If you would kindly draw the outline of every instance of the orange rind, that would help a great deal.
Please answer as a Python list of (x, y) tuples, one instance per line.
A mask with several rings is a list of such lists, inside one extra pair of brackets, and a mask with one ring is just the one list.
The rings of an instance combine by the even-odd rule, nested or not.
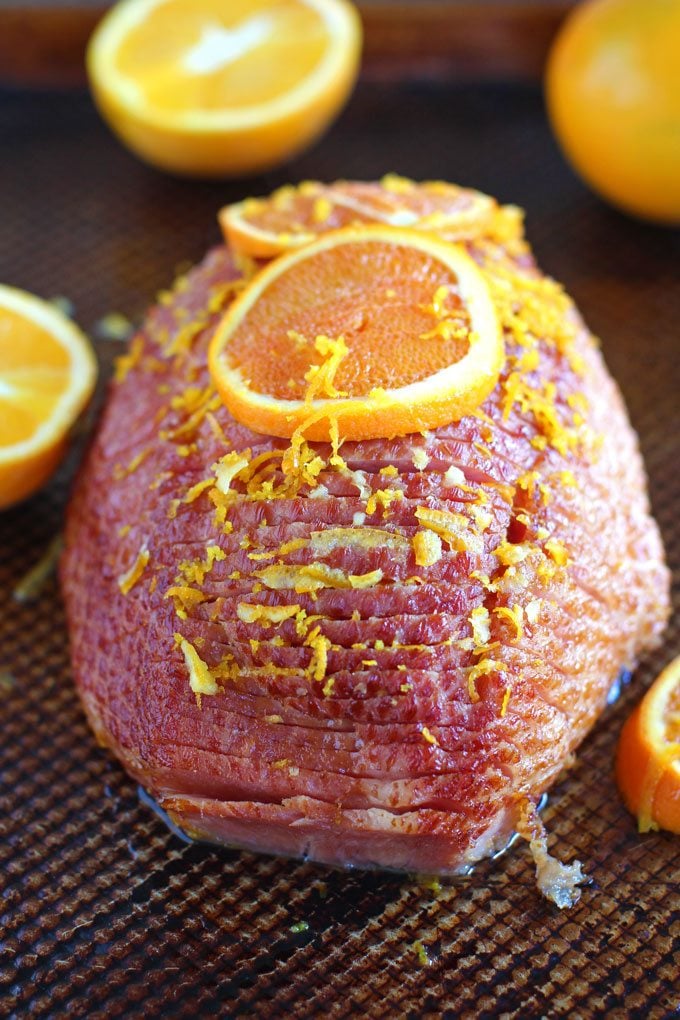
[(639, 832), (660, 828), (680, 835), (680, 656), (664, 669), (625, 724), (620, 737), (616, 765), (617, 781), (625, 803), (631, 812), (637, 816)]

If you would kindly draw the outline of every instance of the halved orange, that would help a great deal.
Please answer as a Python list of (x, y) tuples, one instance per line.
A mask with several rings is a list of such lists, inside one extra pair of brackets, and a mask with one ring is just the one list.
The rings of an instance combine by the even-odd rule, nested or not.
[(381, 223), (393, 226), (406, 226), (427, 232), (434, 232), (448, 240), (462, 240), (479, 234), (498, 209), (495, 200), (479, 192), (439, 181), (417, 183), (390, 173), (380, 182), (362, 182), (340, 181), (330, 184), (308, 181), (296, 186), (285, 186), (266, 198), (252, 198), (224, 207), (219, 214), (219, 221), (226, 240), (234, 250), (258, 258), (268, 258), (308, 243), (316, 236), (330, 230), (363, 223)]
[(307, 439), (327, 440), (337, 423), (341, 436), (348, 439), (388, 437), (429, 429), (461, 418), (479, 406), (495, 386), (505, 358), (502, 334), (486, 278), (463, 248), (427, 234), (388, 226), (371, 225), (333, 231), (270, 262), (235, 300), (218, 327), (209, 352), (210, 369), (219, 394), (235, 418), (257, 432), (289, 438), (302, 426)]
[(637, 816), (639, 831), (643, 832), (658, 828), (680, 834), (680, 656), (670, 663), (659, 676), (623, 727), (619, 743), (616, 766), (617, 781), (625, 803), (631, 812)]
[(211, 176), (235, 175), (268, 169), (300, 151), (324, 130), (346, 101), (358, 73), (362, 27), (355, 7), (344, 0), (123, 0), (110, 9), (95, 31), (88, 48), (87, 66), (94, 97), (104, 117), (125, 144), (147, 162), (177, 173)]
[(0, 508), (6, 507), (26, 497), (39, 488), (52, 472), (61, 458), (69, 429), (90, 397), (96, 380), (96, 361), (88, 340), (76, 326), (56, 307), (25, 292), (0, 284)]

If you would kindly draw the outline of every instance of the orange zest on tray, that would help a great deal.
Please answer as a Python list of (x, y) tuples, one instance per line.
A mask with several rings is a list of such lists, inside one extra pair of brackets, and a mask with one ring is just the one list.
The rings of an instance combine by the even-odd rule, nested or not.
[(620, 737), (616, 766), (617, 781), (624, 800), (630, 811), (637, 816), (639, 831), (644, 832), (659, 828), (680, 834), (680, 656), (669, 664), (656, 680), (625, 724)]
[(497, 204), (492, 198), (479, 192), (438, 181), (420, 183), (392, 174), (384, 177), (381, 182), (353, 182), (341, 181), (331, 184), (308, 181), (296, 186), (285, 186), (266, 198), (252, 198), (224, 207), (219, 214), (220, 224), (226, 240), (234, 250), (258, 258), (268, 258), (311, 242), (318, 234), (362, 223), (377, 223), (434, 232), (448, 240), (460, 240), (474, 236), (500, 212)]
[(256, 432), (289, 438), (300, 428), (308, 439), (322, 441), (334, 436), (352, 440), (395, 436), (434, 428), (462, 418), (480, 405), (497, 383), (504, 360), (502, 333), (485, 275), (461, 247), (424, 233), (387, 226), (373, 225), (333, 231), (270, 262), (236, 299), (217, 329), (209, 353), (210, 369), (217, 389), (233, 416)]
[(31, 495), (48, 478), (61, 458), (69, 429), (90, 397), (96, 378), (96, 361), (88, 340), (74, 324), (56, 307), (25, 292), (8, 286), (0, 285), (0, 509)]

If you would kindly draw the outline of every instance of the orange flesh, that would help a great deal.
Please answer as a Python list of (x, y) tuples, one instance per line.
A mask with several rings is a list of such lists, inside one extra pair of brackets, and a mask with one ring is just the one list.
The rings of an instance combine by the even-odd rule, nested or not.
[[(339, 365), (333, 385), (353, 398), (367, 395), (375, 387), (394, 389), (428, 377), (458, 361), (469, 349), (466, 338), (444, 334), (427, 337), (442, 321), (453, 322), (469, 333), (469, 317), (457, 293), (457, 281), (453, 272), (436, 259), (419, 250), (383, 242), (369, 241), (338, 246), (292, 267), (269, 285), (230, 337), (228, 352), (231, 367), (238, 368), (253, 390), (282, 399), (303, 400), (309, 385), (304, 375), (323, 360), (313, 347), (316, 336), (343, 337), (350, 353)], [(432, 304), (440, 287), (448, 287), (438, 315)], [(290, 331), (306, 339), (307, 343), (289, 336)], [(372, 270), (365, 270), (368, 259)]]
[(70, 365), (69, 353), (45, 329), (9, 308), (3, 308), (0, 320), (0, 446), (9, 446), (29, 439), (44, 420), (48, 418), (67, 385)]
[(170, 112), (215, 111), (219, 112), (240, 111), (274, 100), (292, 89), (315, 70), (328, 46), (327, 30), (320, 15), (297, 0), (281, 0), (275, 5), (268, 0), (196, 0), (189, 6), (185, 0), (168, 0), (154, 10), (152, 15), (130, 30), (116, 56), (116, 70), (136, 83), (144, 100), (156, 109)]

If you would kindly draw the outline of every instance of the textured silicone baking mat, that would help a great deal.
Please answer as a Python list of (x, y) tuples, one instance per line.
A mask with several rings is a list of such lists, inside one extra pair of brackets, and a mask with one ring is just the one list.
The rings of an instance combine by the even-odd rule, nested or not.
[[(140, 800), (137, 789), (91, 738), (72, 685), (61, 603), (53, 576), (31, 602), (16, 602), (13, 589), (58, 533), (76, 451), (48, 489), (0, 519), (0, 1016), (29, 1017), (243, 1016), (671, 1017), (680, 1005), (680, 840), (660, 833), (639, 837), (615, 790), (611, 767), (618, 731), (633, 702), (665, 660), (680, 650), (677, 621), (670, 625), (665, 646), (640, 666), (618, 703), (607, 711), (543, 811), (554, 849), (565, 860), (580, 859), (592, 881), (575, 908), (561, 913), (537, 896), (528, 852), (518, 843), (499, 862), (481, 865), (469, 879), (433, 887), (401, 876), (332, 871), (321, 867), (183, 844)], [(43, 294), (70, 298), (79, 321), (97, 339), (97, 322), (113, 310), (137, 321), (157, 290), (219, 237), (214, 215), (220, 204), (248, 193), (266, 192), (286, 179), (380, 176), (386, 170), (469, 183), (527, 208), (529, 234), (544, 268), (565, 282), (602, 341), (607, 359), (623, 389), (646, 456), (654, 505), (677, 581), (680, 567), (680, 341), (680, 236), (675, 232), (638, 224), (604, 207), (579, 184), (562, 162), (545, 125), (539, 90), (527, 87), (454, 87), (433, 82), (398, 86), (364, 82), (333, 132), (309, 154), (280, 172), (247, 183), (199, 184), (165, 178), (137, 163), (106, 133), (84, 94), (0, 92), (0, 279)], [(97, 340), (104, 378), (120, 344)]]

